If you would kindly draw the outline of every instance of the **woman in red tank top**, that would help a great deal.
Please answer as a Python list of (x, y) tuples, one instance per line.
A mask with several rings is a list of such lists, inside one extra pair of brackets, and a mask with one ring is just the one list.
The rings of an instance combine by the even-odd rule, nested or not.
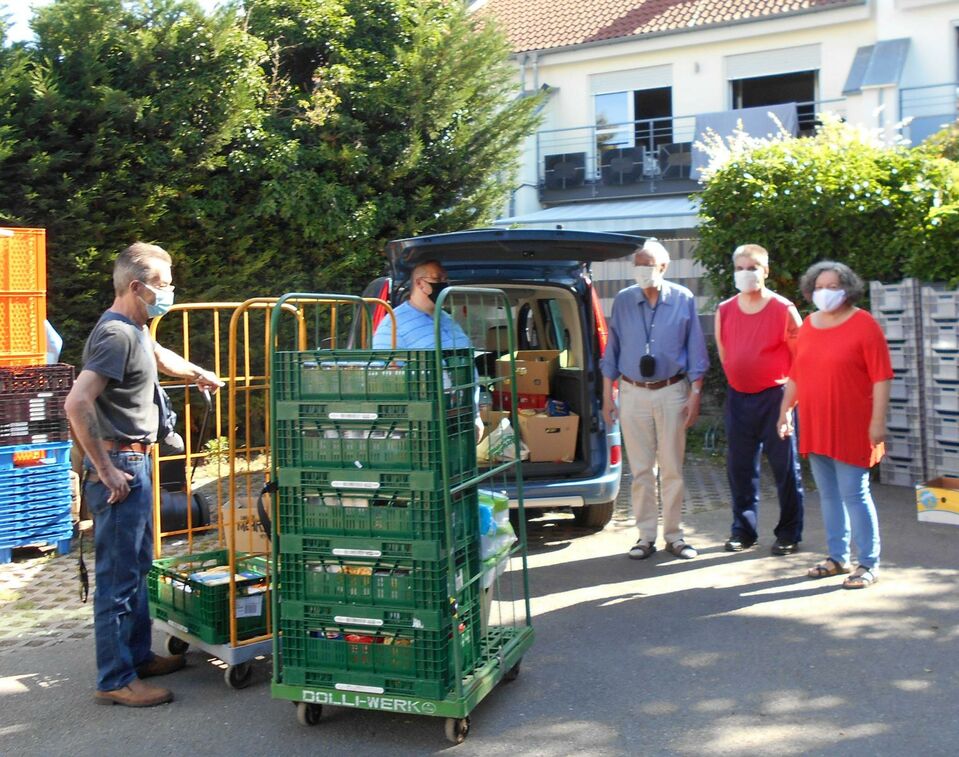
[(738, 552), (753, 546), (758, 538), (758, 513), (761, 452), (765, 453), (776, 479), (780, 514), (774, 533), (776, 538), (771, 550), (774, 555), (787, 555), (796, 551), (803, 534), (803, 492), (795, 440), (778, 436), (778, 421), (784, 386), (791, 368), (794, 343), (801, 321), (798, 311), (789, 301), (764, 286), (769, 270), (768, 252), (760, 245), (746, 244), (737, 248), (733, 255), (735, 283), (740, 293), (722, 303), (716, 312), (715, 332), (720, 359), (729, 383), (724, 411), (727, 446), (727, 473), (732, 499), (733, 519), (730, 536), (724, 545), (727, 551)]
[(870, 491), (869, 468), (883, 457), (886, 414), (893, 371), (884, 334), (869, 313), (854, 306), (863, 294), (863, 281), (843, 263), (824, 261), (813, 265), (801, 279), (801, 290), (819, 309), (805, 320), (798, 336), (796, 356), (783, 399), (780, 423), (783, 436), (792, 434), (790, 410), (799, 403), (799, 452), (808, 455), (819, 492), (829, 554), (826, 560), (810, 569), (808, 575), (814, 578), (849, 573), (850, 530), (858, 551), (858, 567), (842, 586), (846, 588), (864, 588), (878, 580), (880, 541), (876, 510)]

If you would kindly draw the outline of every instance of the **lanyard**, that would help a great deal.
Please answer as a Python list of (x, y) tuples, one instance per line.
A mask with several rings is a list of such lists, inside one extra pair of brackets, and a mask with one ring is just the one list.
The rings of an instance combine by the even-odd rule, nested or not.
[(658, 308), (662, 300), (662, 294), (657, 300), (656, 305), (652, 307), (652, 314), (649, 325), (646, 324), (645, 309), (643, 300), (638, 303), (643, 326), (646, 345), (646, 353), (648, 356), (651, 352), (650, 347), (651, 334), (653, 329)]

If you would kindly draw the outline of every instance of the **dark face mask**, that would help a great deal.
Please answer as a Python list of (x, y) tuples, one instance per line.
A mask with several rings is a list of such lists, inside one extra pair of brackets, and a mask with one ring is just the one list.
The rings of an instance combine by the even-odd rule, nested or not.
[(426, 282), (431, 284), (431, 291), (428, 296), (435, 305), (441, 292), (449, 286), (448, 282)]

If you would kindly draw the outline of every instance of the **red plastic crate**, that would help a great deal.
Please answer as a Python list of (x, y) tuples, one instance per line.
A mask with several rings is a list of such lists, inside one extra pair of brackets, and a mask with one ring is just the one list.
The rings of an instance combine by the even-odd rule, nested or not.
[[(543, 394), (539, 394), (517, 393), (518, 410), (524, 410), (528, 409), (536, 411), (540, 411), (545, 410), (549, 395)], [(501, 410), (508, 411), (512, 409), (512, 396), (510, 390), (492, 390), (492, 406), (494, 410)]]

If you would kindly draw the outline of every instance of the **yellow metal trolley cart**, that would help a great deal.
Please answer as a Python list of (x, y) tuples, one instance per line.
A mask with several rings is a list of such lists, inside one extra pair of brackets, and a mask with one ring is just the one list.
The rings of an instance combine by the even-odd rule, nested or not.
[[(175, 381), (163, 382), (168, 388), (183, 388), (184, 452), (154, 457), (156, 559), (147, 581), (154, 627), (167, 634), (165, 650), (174, 655), (195, 646), (223, 662), (225, 683), (234, 688), (244, 688), (252, 681), (252, 661), (273, 654), (270, 592), (272, 588), (269, 534), (264, 534), (257, 510), (270, 479), (270, 357), (272, 348), (270, 315), (277, 308), (294, 317), (288, 330), (295, 344), (305, 348), (311, 332), (302, 312), (290, 301), (278, 307), (276, 297), (256, 297), (241, 303), (188, 304), (175, 306), (167, 316), (166, 339), (178, 324), (181, 353), (188, 359), (197, 351), (227, 384), (205, 410), (213, 415), (211, 438), (216, 440), (212, 448), (194, 449), (194, 388)], [(185, 525), (164, 531), (160, 514), (166, 494), (161, 486), (161, 464), (181, 461), (188, 469), (212, 457), (218, 461), (214, 492), (216, 513), (197, 522), (192, 475), (185, 476)], [(337, 303), (326, 302), (331, 312), (313, 324), (314, 340), (319, 341), (318, 327), (330, 329), (326, 340), (336, 343)], [(161, 557), (164, 536), (170, 542), (185, 541), (186, 553)], [(223, 354), (222, 337), (228, 317), (227, 355)], [(155, 339), (162, 317), (150, 324)], [(379, 300), (367, 300), (368, 304), (390, 307)], [(223, 417), (222, 396), (226, 394), (227, 414)], [(181, 321), (170, 324), (176, 314)]]

